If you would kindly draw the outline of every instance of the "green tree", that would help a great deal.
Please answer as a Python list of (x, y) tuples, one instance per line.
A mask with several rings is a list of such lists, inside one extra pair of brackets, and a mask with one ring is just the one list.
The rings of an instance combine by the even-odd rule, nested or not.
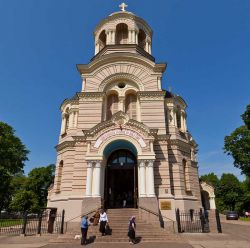
[(234, 166), (240, 169), (245, 175), (250, 176), (250, 104), (249, 104), (246, 109), (246, 110), (241, 116), (244, 123), (245, 124), (240, 127), (235, 129), (230, 135), (225, 137), (224, 144), (224, 150), (227, 154), (232, 156), (234, 160)]
[(26, 189), (33, 192), (36, 196), (40, 207), (44, 207), (46, 206), (48, 190), (49, 186), (53, 183), (54, 177), (55, 167), (54, 163), (44, 167), (35, 168), (29, 172), (26, 184)]
[(8, 206), (11, 200), (10, 186), (11, 178), (10, 174), (3, 168), (1, 166), (0, 169), (1, 180), (0, 187), (0, 214), (2, 210)]
[(0, 167), (4, 168), (6, 171), (13, 175), (14, 174), (22, 171), (24, 166), (24, 161), (28, 160), (27, 155), (29, 151), (27, 150), (25, 146), (21, 141), (15, 134), (15, 132), (12, 127), (7, 124), (3, 122), (0, 122)]
[(203, 175), (200, 177), (200, 180), (205, 182), (209, 184), (214, 187), (215, 191), (216, 190), (219, 184), (219, 178), (214, 173), (211, 173)]
[[(223, 174), (221, 177), (220, 181), (220, 185), (217, 191), (217, 195), (220, 200), (219, 201), (221, 205), (223, 200), (224, 207), (228, 210), (235, 210), (236, 206), (236, 202), (237, 204), (237, 208), (239, 208), (242, 203), (243, 199), (243, 191), (242, 186), (240, 182), (237, 177), (232, 174), (228, 173), (229, 174)], [(223, 210), (225, 209), (220, 209)]]
[(24, 190), (17, 192), (17, 193), (12, 200), (10, 204), (10, 208), (15, 211), (26, 212), (26, 211), (31, 212), (36, 212), (39, 208), (39, 204), (37, 198), (37, 197), (34, 192), (26, 190)]
[(15, 132), (12, 127), (7, 124), (3, 122), (0, 122), (0, 173), (1, 177), (0, 192), (0, 211), (5, 208), (7, 208), (11, 199), (11, 181), (13, 176), (17, 173), (22, 172), (24, 165), (24, 161), (28, 160), (27, 155), (29, 151), (27, 150), (25, 146), (21, 141), (15, 134)]

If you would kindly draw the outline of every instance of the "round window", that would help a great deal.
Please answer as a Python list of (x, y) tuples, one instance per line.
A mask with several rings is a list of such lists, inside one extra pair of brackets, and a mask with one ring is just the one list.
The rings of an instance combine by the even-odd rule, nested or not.
[(119, 83), (118, 86), (119, 88), (123, 88), (127, 85), (124, 83)]

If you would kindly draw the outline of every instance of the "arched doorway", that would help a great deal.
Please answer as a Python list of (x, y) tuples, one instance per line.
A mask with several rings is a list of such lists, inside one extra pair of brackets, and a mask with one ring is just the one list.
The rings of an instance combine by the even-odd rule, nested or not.
[(105, 172), (105, 190), (104, 194), (105, 202), (105, 208), (137, 207), (138, 188), (137, 175), (137, 163), (136, 156), (128, 149), (119, 149), (114, 151), (108, 156), (106, 169)]

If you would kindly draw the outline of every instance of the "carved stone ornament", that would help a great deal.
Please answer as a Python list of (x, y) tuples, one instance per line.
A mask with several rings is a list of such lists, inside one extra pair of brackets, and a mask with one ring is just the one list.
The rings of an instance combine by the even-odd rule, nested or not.
[(57, 151), (60, 151), (66, 148), (70, 147), (71, 148), (75, 147), (75, 143), (77, 142), (74, 141), (64, 141), (64, 142), (60, 144), (55, 147)]
[(103, 97), (105, 93), (101, 92), (78, 92), (77, 95), (79, 98), (79, 100), (84, 101), (89, 101), (87, 102), (92, 101), (90, 102), (97, 101), (102, 101), (103, 99)]
[(163, 91), (146, 91), (142, 92), (138, 92), (138, 96), (141, 102), (141, 100), (147, 101), (147, 100), (151, 101), (158, 100), (164, 100), (165, 94), (165, 92)]
[(119, 111), (113, 115), (111, 119), (112, 122), (119, 126), (121, 126), (125, 124), (129, 121), (129, 117), (126, 113), (122, 111)]

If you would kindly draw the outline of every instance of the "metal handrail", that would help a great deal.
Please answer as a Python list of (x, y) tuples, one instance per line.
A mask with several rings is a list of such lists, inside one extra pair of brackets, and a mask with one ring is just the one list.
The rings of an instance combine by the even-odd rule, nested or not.
[(158, 213), (144, 207), (140, 206), (137, 206), (140, 208), (160, 218), (161, 218), (161, 217), (166, 219), (174, 223), (174, 220), (171, 219), (165, 216), (161, 215)]
[(87, 212), (83, 213), (82, 213), (79, 215), (78, 215), (75, 217), (69, 220), (67, 220), (67, 222), (71, 221), (84, 215), (88, 215), (96, 211), (97, 208), (93, 209)]

